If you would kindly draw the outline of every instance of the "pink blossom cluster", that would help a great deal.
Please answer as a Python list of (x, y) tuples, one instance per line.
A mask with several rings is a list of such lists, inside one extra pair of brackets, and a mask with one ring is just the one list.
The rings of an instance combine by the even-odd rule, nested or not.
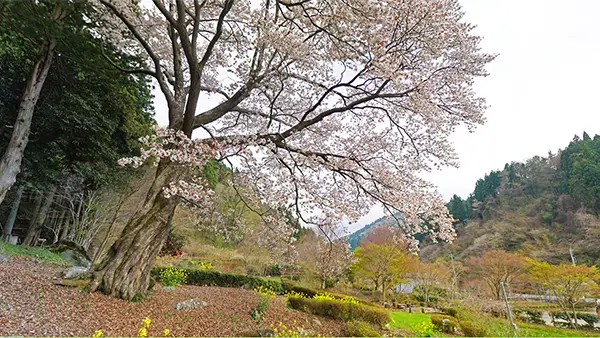
[(211, 140), (192, 140), (185, 135), (181, 130), (169, 129), (160, 127), (156, 127), (152, 136), (145, 136), (139, 139), (142, 144), (140, 151), (140, 156), (120, 159), (118, 164), (122, 166), (127, 165), (138, 167), (150, 160), (156, 167), (162, 158), (174, 163), (185, 164), (200, 168), (205, 165), (207, 161), (215, 157), (217, 153), (218, 147), (217, 143)]

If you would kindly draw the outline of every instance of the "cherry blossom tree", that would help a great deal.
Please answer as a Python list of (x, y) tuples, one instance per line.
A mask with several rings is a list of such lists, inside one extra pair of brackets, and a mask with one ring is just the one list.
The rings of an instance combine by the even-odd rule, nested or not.
[[(128, 50), (136, 50), (148, 56), (148, 64), (135, 69), (121, 69), (126, 72), (146, 74), (155, 78), (167, 102), (170, 134), (162, 133), (147, 154), (129, 162), (139, 164), (148, 159), (156, 160), (158, 169), (144, 205), (129, 221), (121, 237), (113, 246), (108, 260), (97, 269), (90, 286), (115, 296), (130, 298), (146, 290), (152, 262), (168, 232), (170, 218), (179, 199), (192, 203), (203, 202), (208, 194), (203, 184), (187, 178), (188, 168), (214, 158), (236, 168), (235, 183), (251, 186), (261, 203), (275, 207), (292, 203), (297, 217), (304, 223), (322, 226), (336, 225), (344, 216), (354, 221), (378, 202), (392, 215), (407, 233), (428, 232), (436, 239), (451, 240), (454, 235), (450, 217), (442, 199), (419, 174), (442, 166), (457, 165), (457, 158), (447, 138), (456, 127), (463, 125), (471, 129), (484, 122), (485, 101), (474, 93), (472, 86), (475, 78), (487, 75), (484, 67), (494, 57), (479, 50), (480, 37), (472, 34), (473, 25), (463, 21), (463, 13), (456, 0), (379, 0), (281, 0), (246, 1), (226, 0), (154, 0), (146, 7), (119, 0), (96, 0), (106, 20), (99, 33)], [(284, 223), (270, 219), (271, 233), (288, 232)], [(194, 130), (202, 131), (203, 136), (190, 140)]]
[(325, 289), (328, 281), (336, 280), (341, 277), (354, 262), (354, 258), (349, 245), (343, 238), (339, 238), (332, 240), (327, 240), (323, 235), (318, 241), (313, 253), (312, 265), (316, 276), (320, 283), (321, 289)]

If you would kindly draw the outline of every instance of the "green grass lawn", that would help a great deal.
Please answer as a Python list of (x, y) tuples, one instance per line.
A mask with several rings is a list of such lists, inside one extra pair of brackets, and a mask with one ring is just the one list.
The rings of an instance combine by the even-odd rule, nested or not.
[(420, 325), (425, 322), (430, 323), (431, 321), (431, 315), (422, 313), (411, 313), (400, 311), (391, 312), (391, 320), (390, 325), (398, 328), (410, 330), (414, 330)]
[[(583, 337), (600, 336), (600, 333), (580, 330), (576, 330), (552, 327), (548, 326), (523, 323), (517, 323), (517, 333), (518, 337)], [(431, 323), (431, 315), (420, 313), (411, 313), (400, 311), (391, 312), (391, 319), (390, 326), (411, 331), (418, 335), (419, 332), (423, 332), (424, 323), (427, 324)], [(506, 319), (492, 318), (484, 318), (486, 328), (487, 326), (492, 337), (509, 337), (513, 334), (510, 329), (509, 323)], [(444, 336), (440, 333), (434, 333), (435, 336)]]
[[(600, 336), (600, 333), (582, 330), (577, 330), (540, 325), (524, 323), (517, 323), (517, 336), (520, 337), (587, 337)], [(493, 318), (495, 319), (490, 319), (490, 328), (493, 336), (499, 337), (503, 336), (512, 335), (508, 320)]]
[(50, 263), (54, 264), (65, 265), (66, 263), (60, 256), (60, 254), (49, 250), (43, 247), (32, 247), (20, 245), (15, 245), (0, 241), (0, 253), (10, 256), (24, 256), (36, 258), (45, 263)]

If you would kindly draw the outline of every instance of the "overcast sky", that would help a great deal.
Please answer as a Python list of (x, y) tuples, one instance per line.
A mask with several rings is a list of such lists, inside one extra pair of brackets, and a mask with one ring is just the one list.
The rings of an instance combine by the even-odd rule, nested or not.
[[(584, 130), (593, 137), (596, 133), (600, 134), (600, 115), (597, 103), (600, 93), (600, 1), (508, 0), (461, 0), (466, 16), (466, 21), (477, 25), (475, 33), (484, 37), (482, 44), (484, 52), (500, 54), (488, 67), (491, 76), (477, 81), (475, 88), (477, 93), (488, 100), (487, 123), (472, 133), (459, 129), (451, 139), (460, 157), (460, 169), (449, 168), (427, 175), (438, 187), (444, 198), (449, 199), (454, 193), (464, 198), (473, 190), (475, 181), (489, 171), (502, 168), (507, 162), (524, 160), (535, 155), (546, 155), (549, 150), (555, 151), (566, 146), (576, 133), (581, 135)], [(157, 119), (161, 125), (166, 124), (166, 111), (161, 94), (157, 93)], [(351, 228), (356, 229), (382, 216), (381, 208), (374, 208), (372, 212)]]

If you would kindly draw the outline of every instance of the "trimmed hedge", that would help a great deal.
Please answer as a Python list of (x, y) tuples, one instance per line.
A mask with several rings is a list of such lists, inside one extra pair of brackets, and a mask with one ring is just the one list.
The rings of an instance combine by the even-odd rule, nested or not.
[(371, 327), (369, 323), (366, 322), (353, 320), (345, 323), (344, 334), (350, 337), (381, 337), (381, 334)]
[[(280, 294), (284, 292), (281, 282), (277, 281), (263, 279), (258, 277), (243, 275), (223, 273), (212, 270), (183, 269), (187, 274), (187, 280), (185, 284), (193, 285), (206, 286), (234, 287), (250, 289), (254, 289), (260, 286), (273, 290), (276, 293)], [(158, 277), (163, 270), (167, 269), (167, 267), (156, 267), (152, 269), (152, 276), (158, 279)]]
[(459, 324), (461, 329), (466, 337), (485, 337), (489, 336), (489, 333), (487, 329), (483, 326), (479, 324), (475, 323), (471, 321), (461, 321)]
[(289, 306), (294, 309), (317, 315), (345, 320), (356, 320), (363, 321), (383, 327), (390, 321), (390, 316), (388, 311), (382, 308), (359, 304), (352, 304), (336, 300), (323, 300), (308, 298), (289, 298), (288, 301)]
[[(320, 293), (326, 293), (339, 300), (343, 300), (346, 298), (351, 296), (340, 294), (332, 293), (322, 290), (316, 290), (309, 288), (294, 285), (294, 284), (288, 281), (284, 281), (282, 284), (283, 288), (286, 292), (292, 291), (304, 294), (304, 296), (308, 298), (312, 298)], [(360, 304), (365, 305), (377, 307), (382, 307), (377, 304), (372, 303), (358, 298), (352, 297), (354, 299)]]
[(457, 329), (459, 325), (457, 319), (451, 316), (445, 315), (431, 315), (431, 321), (433, 324), (435, 329), (442, 332), (447, 333), (454, 333)]
[(447, 315), (453, 317), (457, 317), (459, 311), (458, 310), (458, 309), (451, 307), (447, 308), (445, 308), (441, 311)]

